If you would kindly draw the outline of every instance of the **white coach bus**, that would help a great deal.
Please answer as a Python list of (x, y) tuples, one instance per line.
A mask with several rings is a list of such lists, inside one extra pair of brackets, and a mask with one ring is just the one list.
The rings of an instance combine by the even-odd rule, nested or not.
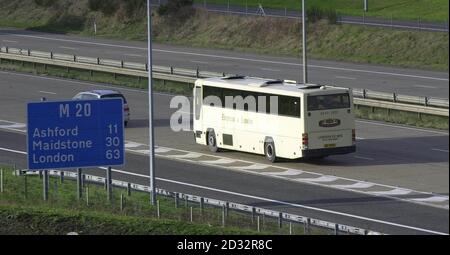
[(240, 76), (229, 76), (196, 80), (194, 90), (194, 135), (197, 143), (208, 146), (210, 150), (215, 152), (221, 149), (227, 149), (262, 154), (269, 160), (274, 162), (279, 158), (295, 159), (304, 157), (313, 158), (320, 158), (330, 155), (351, 153), (355, 151), (355, 122), (353, 112), (353, 100), (351, 91), (346, 88), (328, 86), (295, 84), (295, 82)]

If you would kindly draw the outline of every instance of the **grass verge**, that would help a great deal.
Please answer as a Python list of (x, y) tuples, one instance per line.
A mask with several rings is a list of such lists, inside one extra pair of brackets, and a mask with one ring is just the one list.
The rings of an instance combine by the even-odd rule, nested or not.
[[(45, 69), (43, 65), (3, 60), (0, 65), (0, 70), (6, 70), (48, 75), (65, 78), (104, 83), (142, 89), (147, 89), (147, 79), (137, 79), (139, 78), (120, 75), (115, 76), (105, 73), (96, 72), (91, 75), (90, 71), (82, 70), (75, 70), (71, 69), (68, 73), (66, 68), (49, 66)], [(358, 118), (383, 121), (420, 127), (449, 130), (449, 118), (447, 117), (413, 113), (379, 108), (371, 108), (363, 106), (358, 106), (355, 110), (355, 116)], [(176, 82), (158, 80), (154, 80), (154, 91), (163, 92), (188, 96), (192, 95), (193, 84), (188, 84)]]
[[(113, 200), (109, 203), (106, 198), (106, 192), (103, 186), (86, 182), (83, 188), (83, 198), (78, 200), (76, 196), (76, 182), (66, 179), (62, 182), (57, 177), (50, 177), (49, 186), (49, 201), (44, 201), (42, 197), (42, 180), (37, 176), (13, 176), (11, 167), (0, 166), (3, 171), (3, 191), (0, 195), (0, 234), (66, 234), (70, 232), (76, 232), (82, 234), (153, 234), (160, 235), (164, 234), (179, 235), (224, 235), (289, 234), (289, 224), (285, 223), (280, 230), (275, 219), (261, 217), (260, 233), (257, 229), (256, 222), (252, 220), (251, 215), (230, 210), (226, 219), (226, 226), (222, 227), (222, 210), (217, 208), (205, 206), (203, 213), (197, 204), (180, 201), (176, 208), (173, 198), (158, 196), (160, 208), (160, 215), (158, 219), (157, 207), (149, 204), (149, 197), (147, 193), (133, 191), (130, 196), (126, 196), (126, 190), (118, 188), (113, 188)], [(292, 230), (294, 234), (304, 234), (304, 226), (299, 224), (292, 224)], [(312, 234), (323, 234), (328, 232), (322, 230), (312, 229)], [(120, 196), (124, 193), (124, 202), (122, 208), (120, 204)]]

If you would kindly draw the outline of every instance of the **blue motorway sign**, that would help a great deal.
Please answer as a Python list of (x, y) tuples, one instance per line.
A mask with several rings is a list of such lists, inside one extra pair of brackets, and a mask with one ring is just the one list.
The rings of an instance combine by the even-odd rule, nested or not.
[(114, 99), (80, 100), (27, 103), (27, 125), (28, 169), (53, 169), (124, 165), (124, 136), (123, 103), (121, 98)]

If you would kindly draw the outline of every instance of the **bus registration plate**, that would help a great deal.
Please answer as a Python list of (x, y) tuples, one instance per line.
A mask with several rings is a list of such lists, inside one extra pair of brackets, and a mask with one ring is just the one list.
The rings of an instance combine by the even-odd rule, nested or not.
[(325, 144), (324, 147), (327, 148), (332, 148), (336, 147), (336, 144)]

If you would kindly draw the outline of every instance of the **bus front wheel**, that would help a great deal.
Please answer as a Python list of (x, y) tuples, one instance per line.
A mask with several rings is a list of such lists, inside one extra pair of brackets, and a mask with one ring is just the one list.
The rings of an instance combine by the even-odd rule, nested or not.
[(209, 131), (208, 133), (207, 140), (208, 138), (207, 143), (210, 150), (210, 151), (214, 152), (218, 152), (219, 149), (218, 149), (216, 137), (214, 131)]
[(275, 163), (277, 159), (276, 157), (275, 146), (273, 142), (266, 142), (264, 148), (265, 155), (266, 159), (273, 163)]

